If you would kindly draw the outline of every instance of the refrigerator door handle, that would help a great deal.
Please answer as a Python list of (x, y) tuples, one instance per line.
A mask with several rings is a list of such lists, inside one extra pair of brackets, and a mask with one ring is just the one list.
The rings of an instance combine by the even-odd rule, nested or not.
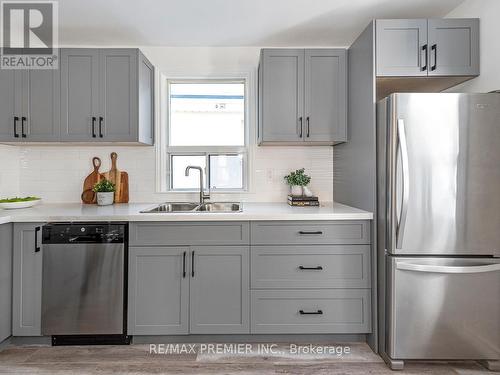
[(409, 192), (409, 187), (410, 183), (409, 178), (409, 173), (408, 150), (405, 130), (404, 123), (404, 119), (398, 119), (397, 123), (398, 139), (398, 144), (401, 150), (402, 170), (403, 178), (402, 191), (403, 189), (402, 198), (401, 213), (397, 224), (396, 233), (396, 248), (401, 248), (403, 239), (407, 215), (408, 208)]
[(410, 271), (432, 273), (460, 274), (468, 274), (490, 272), (500, 271), (500, 263), (496, 264), (492, 264), (477, 266), (447, 266), (422, 264), (418, 264), (403, 262), (397, 262), (396, 267), (397, 269)]

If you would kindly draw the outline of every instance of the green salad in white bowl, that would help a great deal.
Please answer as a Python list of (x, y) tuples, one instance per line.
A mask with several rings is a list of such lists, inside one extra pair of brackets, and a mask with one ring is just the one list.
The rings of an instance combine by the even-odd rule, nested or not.
[(0, 208), (7, 209), (18, 209), (31, 207), (37, 204), (41, 201), (41, 198), (37, 197), (27, 196), (29, 197), (20, 197), (4, 198), (0, 199)]

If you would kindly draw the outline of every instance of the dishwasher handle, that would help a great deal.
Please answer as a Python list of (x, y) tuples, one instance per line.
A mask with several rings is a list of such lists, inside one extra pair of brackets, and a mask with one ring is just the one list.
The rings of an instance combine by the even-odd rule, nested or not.
[(447, 266), (437, 265), (419, 264), (404, 262), (396, 262), (396, 268), (400, 270), (405, 270), (410, 271), (432, 273), (459, 274), (468, 274), (490, 272), (500, 271), (500, 263), (496, 264), (491, 264), (476, 266)]

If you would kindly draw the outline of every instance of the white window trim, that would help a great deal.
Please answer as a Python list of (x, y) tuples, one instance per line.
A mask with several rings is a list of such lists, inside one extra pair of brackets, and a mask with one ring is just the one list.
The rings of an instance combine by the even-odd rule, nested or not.
[[(237, 194), (253, 192), (253, 187), (250, 173), (253, 163), (252, 146), (254, 142), (256, 125), (256, 83), (254, 71), (241, 72), (212, 75), (192, 76), (169, 74), (159, 74), (156, 80), (159, 84), (157, 105), (158, 111), (157, 115), (156, 138), (155, 146), (156, 150), (156, 193), (178, 193), (197, 192), (197, 189), (170, 189), (170, 170), (169, 149), (175, 149), (175, 154), (204, 154), (239, 153), (243, 154), (243, 189), (216, 189), (211, 191), (215, 193), (239, 193)], [(169, 96), (168, 87), (169, 82), (177, 83), (182, 82), (198, 81), (217, 82), (217, 81), (226, 82), (230, 80), (245, 82), (245, 146), (211, 146), (189, 147), (178, 146), (168, 147), (169, 125), (169, 106), (161, 105), (168, 101)]]

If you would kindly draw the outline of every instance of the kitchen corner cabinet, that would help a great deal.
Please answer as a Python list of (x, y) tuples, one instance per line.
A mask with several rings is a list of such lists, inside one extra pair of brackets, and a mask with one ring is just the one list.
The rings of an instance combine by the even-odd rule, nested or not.
[(0, 343), (12, 335), (12, 258), (13, 254), (12, 241), (12, 224), (2, 224), (0, 227)]
[(154, 93), (154, 70), (152, 65), (138, 49), (61, 49), (61, 137), (62, 141), (87, 142), (128, 142), (153, 145)]
[(263, 49), (261, 52), (258, 75), (259, 85), (258, 118), (259, 122), (258, 133), (258, 142), (262, 145), (268, 144), (329, 145), (346, 141), (346, 124), (347, 94), (346, 49)]
[(41, 305), (42, 261), (41, 234), (42, 223), (15, 223), (13, 229), (13, 303), (12, 332), (13, 336), (41, 336)]
[(405, 76), (418, 77), (451, 76), (479, 76), (479, 19), (388, 19), (375, 21), (376, 29), (376, 71), (378, 77), (392, 77)]
[(59, 141), (60, 135), (60, 75), (58, 70), (0, 70), (0, 142), (50, 142)]

